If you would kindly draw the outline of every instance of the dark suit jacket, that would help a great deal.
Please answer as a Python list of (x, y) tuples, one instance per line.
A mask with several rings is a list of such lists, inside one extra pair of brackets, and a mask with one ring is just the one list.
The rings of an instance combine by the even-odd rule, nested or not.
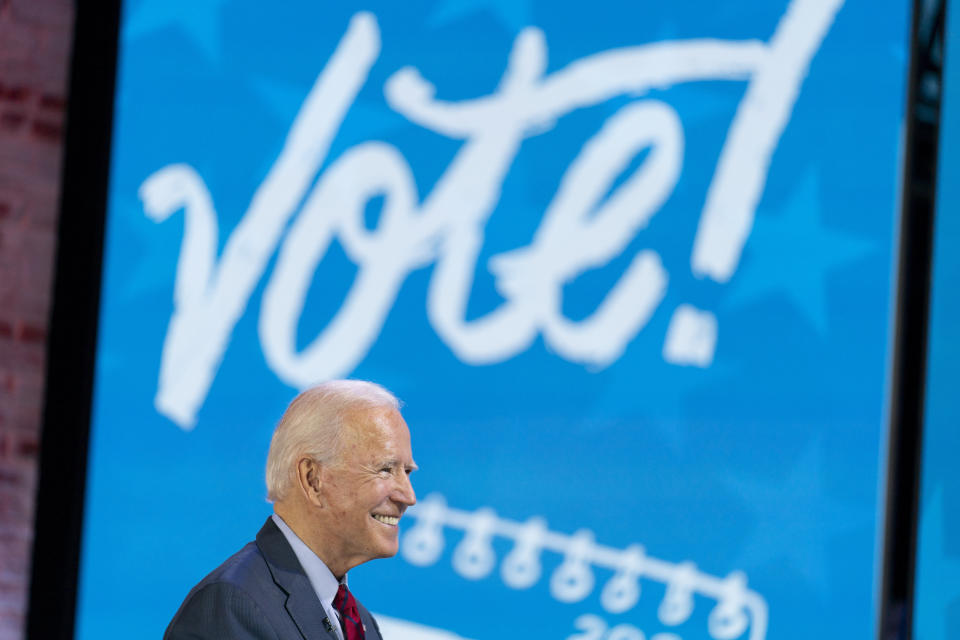
[[(324, 624), (325, 612), (312, 586), (283, 534), (269, 517), (253, 542), (249, 543), (207, 576), (190, 591), (166, 630), (164, 640), (208, 639), (213, 640), (337, 640), (337, 635)], [(382, 640), (378, 626), (368, 611), (358, 602), (358, 608), (365, 627), (367, 640)], [(330, 623), (337, 626), (338, 620), (332, 619)]]

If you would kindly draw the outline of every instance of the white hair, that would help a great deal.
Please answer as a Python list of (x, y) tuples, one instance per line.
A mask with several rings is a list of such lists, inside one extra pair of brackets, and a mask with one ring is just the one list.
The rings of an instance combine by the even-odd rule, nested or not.
[(358, 409), (373, 409), (382, 408), (399, 409), (399, 402), (394, 395), (381, 386), (371, 382), (356, 380), (337, 380), (326, 382), (302, 392), (291, 401), (274, 432), (267, 457), (266, 472), (267, 498), (271, 503), (284, 500), (293, 484), (298, 460), (304, 455), (309, 456), (322, 463), (337, 459), (340, 452), (342, 429), (346, 415)]

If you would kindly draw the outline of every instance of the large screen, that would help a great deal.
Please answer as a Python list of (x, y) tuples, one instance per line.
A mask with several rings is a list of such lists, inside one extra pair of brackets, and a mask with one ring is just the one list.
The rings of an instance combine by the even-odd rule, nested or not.
[(399, 395), (412, 433), (419, 503), (402, 522), (400, 553), (350, 571), (351, 587), (391, 640), (529, 638), (632, 640), (867, 638), (873, 636), (892, 329), (893, 282), (909, 30), (908, 0), (621, 1), (461, 0), (356, 3), (130, 0), (123, 6), (77, 627), (78, 638), (158, 638), (192, 584), (251, 539), (272, 509), (265, 499), (264, 464), (272, 429), (297, 389), (345, 376), (377, 381)]

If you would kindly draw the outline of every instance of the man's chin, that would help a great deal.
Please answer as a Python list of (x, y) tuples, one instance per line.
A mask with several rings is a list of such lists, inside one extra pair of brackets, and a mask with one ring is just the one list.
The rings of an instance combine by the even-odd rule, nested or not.
[(397, 554), (399, 547), (399, 529), (396, 527), (389, 528), (378, 523), (376, 534), (376, 547), (377, 557), (382, 558), (392, 557)]
[(380, 554), (379, 558), (387, 558), (395, 556), (399, 549), (399, 543), (397, 535), (395, 533), (392, 539), (386, 540), (379, 548)]

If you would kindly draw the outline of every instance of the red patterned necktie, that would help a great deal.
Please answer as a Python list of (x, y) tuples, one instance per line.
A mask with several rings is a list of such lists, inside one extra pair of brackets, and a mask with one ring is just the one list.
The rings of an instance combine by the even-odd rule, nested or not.
[(365, 640), (364, 628), (357, 608), (356, 601), (344, 584), (340, 584), (339, 588), (333, 601), (334, 606), (340, 614), (341, 622), (345, 640)]

